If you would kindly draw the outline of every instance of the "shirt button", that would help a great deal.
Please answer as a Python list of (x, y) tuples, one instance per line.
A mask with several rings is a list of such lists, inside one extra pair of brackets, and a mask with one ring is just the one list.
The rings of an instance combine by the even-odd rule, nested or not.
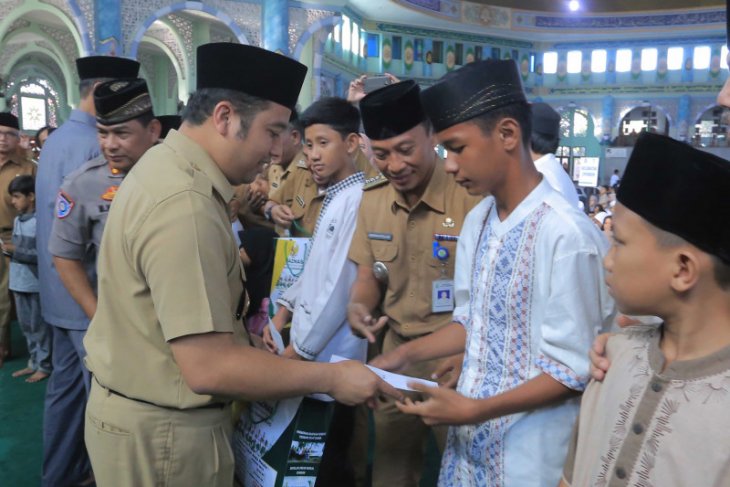
[(416, 259), (416, 257), (412, 255), (411, 257), (410, 255), (410, 260), (413, 261), (417, 260)]
[(644, 429), (642, 425), (638, 423), (635, 423), (632, 428), (633, 432), (638, 435), (642, 434), (644, 431)]
[(651, 385), (651, 389), (655, 392), (661, 392), (663, 388), (660, 382), (653, 382)]
[(415, 293), (414, 292), (410, 292), (409, 295), (410, 297), (414, 297), (415, 295)]
[(621, 479), (625, 479), (626, 477), (626, 472), (623, 468), (619, 467), (615, 470), (617, 478)]

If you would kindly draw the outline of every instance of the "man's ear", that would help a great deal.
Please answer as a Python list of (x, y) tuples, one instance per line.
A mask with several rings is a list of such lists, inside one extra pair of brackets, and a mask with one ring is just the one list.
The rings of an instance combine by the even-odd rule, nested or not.
[(290, 136), (292, 139), (293, 143), (297, 146), (303, 143), (303, 134), (298, 130), (294, 129), (290, 131)]
[(359, 134), (355, 133), (349, 133), (345, 140), (347, 151), (350, 156), (355, 155), (357, 150), (359, 150), (360, 146), (360, 139)]
[(160, 121), (157, 119), (152, 119), (149, 124), (147, 128), (151, 135), (153, 141), (156, 142), (160, 138), (162, 127)]
[(522, 145), (522, 131), (520, 125), (514, 118), (507, 117), (498, 121), (494, 129), (497, 133), (505, 151), (511, 152)]
[(676, 293), (684, 293), (690, 291), (697, 283), (700, 280), (704, 267), (711, 266), (711, 262), (703, 262), (710, 259), (703, 259), (704, 255), (697, 249), (690, 245), (682, 245), (671, 250), (672, 266), (672, 273), (670, 282), (670, 286)]
[(232, 129), (233, 117), (235, 113), (232, 104), (228, 101), (224, 100), (217, 103), (214, 108), (211, 117), (214, 128), (221, 136), (226, 137)]

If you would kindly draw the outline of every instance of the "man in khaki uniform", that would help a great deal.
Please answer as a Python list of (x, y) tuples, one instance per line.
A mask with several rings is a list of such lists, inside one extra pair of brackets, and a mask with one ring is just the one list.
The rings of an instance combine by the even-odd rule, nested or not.
[[(264, 207), (264, 214), (281, 228), (289, 229), (291, 237), (311, 237), (321, 209), (325, 193), (319, 186), (309, 170), (306, 156), (302, 151), (292, 162), (289, 167), (282, 175), (279, 188), (270, 193), (269, 200)], [(379, 176), (378, 169), (372, 166), (364, 154), (359, 149), (355, 161), (356, 170), (363, 172), (367, 182)]]
[(258, 175), (254, 183), (241, 185), (236, 188), (234, 205), (238, 205), (238, 217), (244, 228), (249, 229), (253, 227), (275, 228), (275, 223), (265, 215), (264, 208), (271, 194), (279, 188), (283, 177), (289, 173), (289, 169), (292, 163), (301, 153), (303, 132), (297, 111), (293, 109), (287, 129), (281, 135), (282, 142), (280, 151), (271, 156), (271, 160), (263, 174)]
[[(359, 212), (357, 229), (348, 255), (358, 266), (358, 277), (352, 288), (348, 318), (354, 333), (365, 336), (373, 343), (375, 331), (388, 324), (382, 347), (384, 353), (407, 341), (434, 332), (450, 322), (453, 305), (453, 282), (456, 242), (466, 215), (479, 199), (471, 196), (446, 173), (443, 162), (434, 152), (430, 128), (420, 103), (418, 85), (410, 80), (377, 90), (361, 100), (360, 109), (366, 134), (371, 140), (376, 163), (384, 177), (367, 184)], [(421, 475), (424, 450), (429, 430), (421, 421), (401, 414), (392, 400), (375, 410), (375, 453), (373, 467), (373, 487), (417, 486)], [(414, 364), (403, 372), (407, 375), (430, 379), (438, 362)], [(441, 449), (445, 439), (445, 429), (435, 430)]]
[[(37, 167), (31, 160), (19, 158), (17, 150), (20, 139), (19, 125), (18, 118), (10, 113), (0, 113), (0, 237), (3, 242), (10, 243), (12, 234), (13, 224), (16, 212), (12, 205), (8, 187), (10, 183), (17, 175), (30, 175), (35, 176)], [(10, 338), (11, 300), (8, 287), (9, 283), (9, 258), (3, 255), (0, 259), (0, 368), (10, 352)]]
[[(94, 376), (86, 417), (86, 441), (98, 485), (125, 486), (154, 485), (197, 486), (230, 486), (233, 482), (233, 456), (229, 445), (231, 425), (230, 398), (263, 399), (324, 392), (347, 404), (366, 401), (382, 391), (398, 395), (361, 364), (350, 361), (338, 365), (294, 362), (249, 347), (241, 318), (246, 307), (242, 270), (226, 207), (233, 194), (233, 185), (252, 181), (275, 149), (305, 77), (306, 67), (286, 57), (251, 46), (227, 43), (201, 45), (197, 50), (198, 89), (188, 101), (180, 131), (171, 131), (163, 143), (147, 152), (125, 179), (111, 208), (99, 257), (99, 297), (97, 311), (86, 336), (87, 364)], [(260, 67), (254, 74), (247, 68), (253, 64)]]

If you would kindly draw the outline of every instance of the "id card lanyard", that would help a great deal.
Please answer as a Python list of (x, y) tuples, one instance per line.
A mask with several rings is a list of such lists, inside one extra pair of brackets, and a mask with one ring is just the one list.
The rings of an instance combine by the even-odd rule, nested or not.
[(449, 249), (440, 244), (444, 241), (456, 241), (458, 237), (450, 235), (434, 234), (434, 240), (432, 246), (432, 256), (440, 265), (440, 277), (432, 282), (432, 313), (452, 312), (454, 308), (454, 284), (453, 279), (450, 279), (447, 273), (447, 266), (450, 255)]

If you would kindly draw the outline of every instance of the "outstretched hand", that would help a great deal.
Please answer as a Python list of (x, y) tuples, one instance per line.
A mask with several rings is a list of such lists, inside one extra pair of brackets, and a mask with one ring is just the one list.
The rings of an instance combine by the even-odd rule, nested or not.
[(466, 397), (449, 388), (443, 387), (429, 387), (413, 381), (407, 385), (415, 390), (424, 394), (427, 398), (422, 401), (414, 401), (408, 398), (401, 402), (397, 402), (396, 406), (401, 412), (420, 416), (426, 425), (437, 425), (441, 424), (456, 425), (472, 424), (479, 421), (478, 414), (477, 401)]

